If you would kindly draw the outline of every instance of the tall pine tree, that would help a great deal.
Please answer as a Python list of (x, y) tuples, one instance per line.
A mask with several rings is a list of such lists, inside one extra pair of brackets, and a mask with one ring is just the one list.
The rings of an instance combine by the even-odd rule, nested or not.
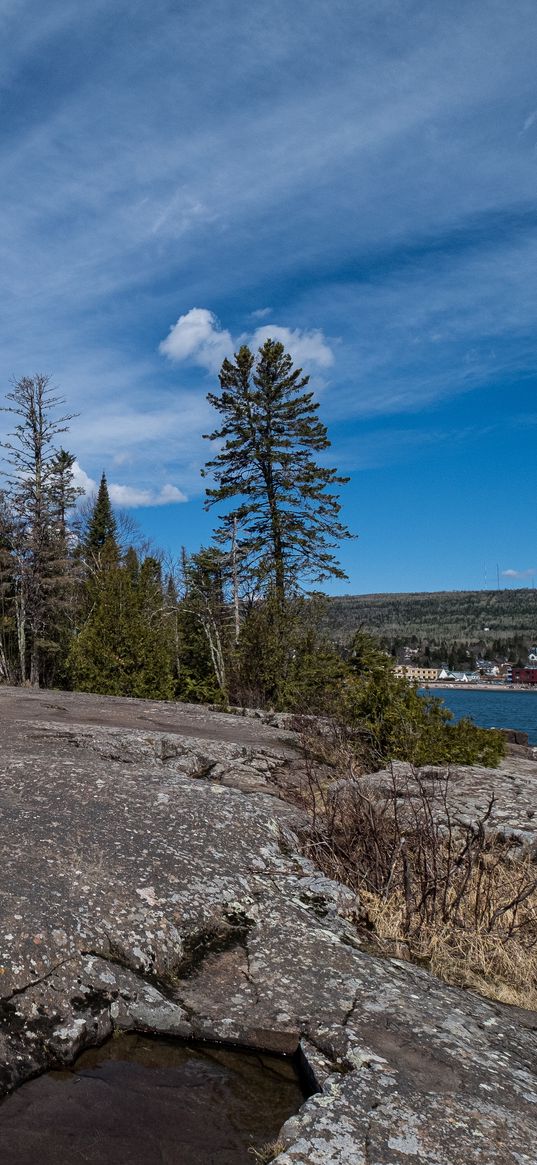
[(349, 480), (317, 463), (314, 456), (330, 447), (326, 427), (318, 418), (318, 406), (311, 391), (305, 391), (310, 378), (294, 365), (281, 343), (268, 339), (255, 355), (243, 345), (233, 361), (225, 360), (220, 371), (220, 395), (210, 393), (208, 399), (221, 417), (221, 426), (206, 437), (223, 445), (203, 471), (212, 474), (216, 484), (206, 490), (206, 507), (236, 502), (223, 516), (221, 534), (233, 527), (237, 532), (241, 561), (247, 561), (260, 587), (273, 593), (279, 606), (305, 582), (318, 583), (331, 577), (346, 578), (332, 551), (340, 541), (352, 536), (339, 519), (340, 503), (333, 488)]
[(98, 557), (103, 548), (109, 539), (114, 543), (116, 539), (117, 525), (110, 499), (105, 471), (103, 471), (92, 514), (89, 522), (85, 546), (86, 557)]

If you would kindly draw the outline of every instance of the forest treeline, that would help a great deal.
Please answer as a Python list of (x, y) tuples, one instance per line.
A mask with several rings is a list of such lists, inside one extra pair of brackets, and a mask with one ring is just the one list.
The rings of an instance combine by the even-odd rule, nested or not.
[(111, 695), (197, 701), (331, 715), (350, 732), (367, 765), (382, 763), (391, 756), (418, 760), (480, 759), (493, 764), (502, 750), (499, 738), (467, 724), (454, 726), (439, 701), (421, 698), (412, 686), (394, 676), (392, 660), (366, 635), (359, 633), (345, 651), (329, 641), (322, 629), (323, 598), (316, 592), (325, 580), (345, 577), (334, 552), (350, 534), (340, 519), (339, 487), (347, 480), (317, 459), (330, 445), (307, 379), (280, 344), (268, 339), (256, 355), (245, 347), (221, 366), (219, 392), (209, 394), (218, 425), (208, 436), (214, 454), (206, 463), (206, 508), (215, 508), (216, 524), (211, 544), (174, 560), (146, 544), (130, 521), (112, 509), (105, 472), (95, 498), (83, 499), (74, 476), (75, 454), (66, 448), (70, 418), (47, 376), (24, 377), (8, 392), (4, 407), (13, 423), (3, 445), (2, 491), (0, 498), (0, 671), (3, 682), (75, 689)]

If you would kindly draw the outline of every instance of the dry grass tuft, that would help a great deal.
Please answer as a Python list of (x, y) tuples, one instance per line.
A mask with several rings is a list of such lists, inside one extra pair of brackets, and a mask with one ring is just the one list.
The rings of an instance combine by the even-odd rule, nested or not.
[(445, 921), (437, 917), (424, 923), (409, 936), (406, 929), (406, 905), (400, 893), (393, 892), (386, 898), (364, 891), (361, 897), (366, 912), (367, 924), (382, 953), (417, 962), (428, 967), (432, 973), (452, 984), (471, 988), (493, 999), (537, 1011), (537, 893), (528, 900), (521, 919), (523, 931), (509, 937), (508, 929), (476, 927), (470, 901), (464, 904), (462, 917)]
[(251, 1146), (249, 1152), (255, 1159), (258, 1165), (270, 1165), (280, 1153), (282, 1153), (285, 1147), (281, 1140), (274, 1140), (257, 1149)]
[(413, 771), (404, 788), (392, 775), (392, 787), (382, 793), (370, 786), (365, 778), (328, 784), (317, 778), (314, 766), (310, 764), (302, 794), (312, 822), (304, 843), (307, 851), (325, 873), (351, 887), (359, 898), (361, 911), (357, 921), (374, 947), (384, 954), (416, 961), (450, 983), (470, 987), (494, 999), (537, 1010), (537, 868), (529, 856), (516, 855), (489, 825), (494, 802), (493, 796), (481, 820), (465, 826), (454, 820), (448, 801), (449, 771), (442, 775)]

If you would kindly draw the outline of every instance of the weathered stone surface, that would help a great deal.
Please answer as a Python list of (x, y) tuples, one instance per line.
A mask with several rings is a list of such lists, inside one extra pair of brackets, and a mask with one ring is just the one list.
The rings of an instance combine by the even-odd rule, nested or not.
[(528, 733), (515, 729), (503, 728), (499, 730), (504, 739), (509, 746), (513, 745), (519, 747), (529, 747), (529, 737)]
[[(430, 795), (432, 807), (439, 818), (445, 818), (443, 799), (444, 779), (446, 775), (447, 805), (453, 821), (463, 826), (475, 823), (483, 817), (494, 794), (494, 804), (486, 826), (489, 831), (497, 831), (514, 846), (533, 855), (537, 855), (537, 760), (507, 755), (496, 769), (474, 766), (454, 766), (447, 770), (432, 765), (417, 771), (419, 778)], [(417, 795), (416, 775), (409, 764), (396, 761), (390, 768), (376, 773), (367, 778), (368, 783), (382, 793), (391, 793), (394, 785), (401, 799), (411, 799)]]
[[(156, 731), (250, 746), (256, 746), (263, 743), (280, 751), (296, 746), (290, 724), (296, 718), (283, 714), (284, 724), (279, 723), (281, 716), (273, 714), (260, 713), (261, 719), (230, 715), (202, 705), (161, 701), (151, 701), (122, 697), (104, 697), (93, 694), (52, 691), (47, 692), (1, 685), (0, 690), (0, 711), (4, 720), (39, 720), (45, 722), (52, 720), (69, 724), (119, 727), (136, 729), (148, 727)], [(287, 728), (286, 732), (275, 730), (272, 721), (276, 717), (276, 729)]]
[(534, 1165), (537, 1139), (537, 1017), (448, 987), (416, 967), (371, 955), (359, 944), (351, 922), (355, 903), (350, 892), (323, 877), (300, 853), (295, 834), (301, 815), (274, 793), (273, 774), (293, 761), (293, 745), (274, 728), (197, 709), (49, 693), (0, 693), (0, 862), (0, 1090), (4, 1092), (50, 1064), (69, 1061), (83, 1046), (101, 1041), (112, 1029), (133, 1027), (290, 1052), (300, 1046), (322, 1089), (283, 1127), (281, 1165)]

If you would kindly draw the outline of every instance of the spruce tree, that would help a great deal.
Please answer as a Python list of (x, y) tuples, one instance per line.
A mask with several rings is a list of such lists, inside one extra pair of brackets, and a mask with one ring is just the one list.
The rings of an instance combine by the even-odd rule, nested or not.
[(261, 588), (272, 591), (281, 607), (288, 595), (297, 591), (303, 579), (316, 584), (331, 577), (346, 578), (332, 551), (337, 544), (351, 535), (339, 519), (340, 505), (333, 487), (348, 481), (334, 470), (318, 464), (314, 456), (330, 447), (325, 425), (318, 419), (318, 406), (311, 391), (305, 391), (310, 378), (297, 369), (281, 343), (268, 339), (255, 355), (243, 345), (232, 362), (225, 359), (219, 375), (221, 394), (210, 393), (207, 398), (222, 418), (221, 426), (206, 437), (223, 445), (203, 473), (212, 473), (216, 484), (206, 490), (206, 507), (236, 502), (222, 517), (221, 536), (232, 527), (237, 531), (240, 558), (255, 563), (251, 568)]
[(87, 556), (98, 557), (108, 539), (116, 542), (117, 526), (110, 500), (106, 476), (103, 471), (92, 514), (89, 522), (85, 546)]

